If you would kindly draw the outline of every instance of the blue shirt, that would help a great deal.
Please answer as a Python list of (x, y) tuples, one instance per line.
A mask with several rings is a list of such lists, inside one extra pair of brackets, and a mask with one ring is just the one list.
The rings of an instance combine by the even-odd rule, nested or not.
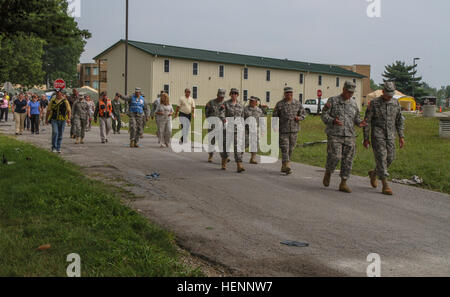
[(30, 106), (30, 114), (33, 115), (39, 115), (40, 113), (40, 103), (41, 102), (37, 101), (36, 102), (30, 101), (28, 105)]
[(14, 102), (15, 108), (14, 112), (17, 113), (26, 113), (26, 109), (24, 109), (22, 108), (27, 106), (27, 101), (25, 100), (19, 101), (21, 100), (16, 99)]

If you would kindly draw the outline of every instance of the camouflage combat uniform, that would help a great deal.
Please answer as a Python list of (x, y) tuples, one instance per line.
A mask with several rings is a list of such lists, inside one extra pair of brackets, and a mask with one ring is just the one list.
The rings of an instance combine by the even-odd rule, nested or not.
[(301, 122), (306, 118), (306, 112), (302, 105), (299, 101), (293, 100), (290, 102), (284, 99), (277, 103), (273, 113), (273, 117), (279, 117), (279, 143), (282, 154), (282, 159), (283, 163), (288, 163), (297, 144), (298, 134), (300, 130), (300, 123), (294, 120), (298, 116)]
[[(322, 112), (322, 120), (327, 125), (326, 132), (328, 139), (326, 171), (333, 172), (336, 168), (340, 160), (341, 162), (341, 168), (340, 177), (344, 180), (348, 180), (351, 174), (353, 162), (356, 152), (356, 135), (354, 127), (355, 125), (359, 126), (362, 122), (359, 109), (355, 100), (353, 99), (346, 100), (341, 96), (337, 96), (329, 99)], [(337, 117), (343, 124), (342, 126), (336, 125), (334, 122)]]
[[(238, 100), (235, 104), (232, 103), (232, 99), (224, 102), (224, 108), (225, 106), (224, 112), (225, 118), (234, 118), (236, 124), (239, 121), (239, 117), (243, 121), (244, 113), (244, 109), (241, 103), (240, 104)], [(236, 125), (234, 127), (234, 156), (236, 163), (242, 163), (243, 151), (238, 152), (238, 130)], [(224, 135), (223, 140), (224, 146), (224, 150), (221, 154), (222, 159), (228, 159), (229, 154), (226, 148), (226, 138), (227, 140), (226, 130), (224, 130)], [(226, 128), (226, 125), (223, 127)]]
[(125, 101), (125, 104), (126, 108), (129, 118), (129, 127), (130, 141), (134, 141), (137, 145), (143, 132), (143, 123), (149, 115), (149, 112), (148, 107), (144, 99), (143, 110), (143, 114), (140, 114), (135, 112), (131, 112), (130, 109), (130, 103), (134, 95), (127, 96), (129, 97), (120, 96), (118, 97)]
[(84, 139), (85, 137), (85, 133), (88, 119), (89, 119), (90, 112), (90, 108), (87, 102), (84, 100), (79, 99), (73, 104), (72, 111), (73, 112), (72, 117), (75, 136), (78, 138)]
[[(267, 115), (267, 111), (262, 109), (261, 108), (257, 106), (253, 107), (247, 105), (244, 109), (244, 120), (246, 120), (251, 117), (255, 118), (257, 126), (258, 129), (259, 127), (259, 120), (261, 117), (265, 117)], [(245, 142), (246, 148), (250, 148), (250, 130), (248, 126), (246, 126)], [(257, 129), (256, 133), (257, 133), (256, 141), (259, 143), (259, 132)], [(261, 127), (262, 131), (265, 131), (266, 127)]]
[(393, 99), (386, 101), (382, 97), (378, 97), (370, 102), (365, 117), (368, 123), (368, 126), (364, 128), (364, 139), (369, 140), (371, 136), (373, 150), (374, 152), (376, 164), (376, 172), (379, 178), (382, 179), (389, 177), (388, 169), (395, 159), (395, 154), (396, 148), (395, 146), (396, 132), (400, 138), (404, 138), (404, 119), (401, 113), (401, 107), (397, 100)]
[[(78, 101), (79, 97), (77, 93), (77, 95), (73, 94), (71, 94), (68, 98), (69, 103), (71, 108), (73, 109), (73, 107), (74, 103)], [(71, 122), (70, 136), (73, 137), (74, 137), (76, 133), (75, 132), (76, 128), (75, 127), (74, 118), (72, 117), (70, 122)]]
[(122, 125), (121, 118), (121, 114), (123, 111), (121, 102), (118, 100), (112, 100), (113, 113), (115, 118), (114, 120), (113, 118), (112, 124), (113, 132), (116, 133), (120, 133), (120, 132)]
[[(225, 107), (224, 105), (225, 101), (220, 101), (216, 98), (209, 101), (206, 106), (205, 109), (206, 118), (213, 117), (217, 117), (224, 121), (225, 117)], [(214, 136), (210, 137), (209, 142), (213, 147), (215, 144), (215, 140), (216, 140)], [(215, 129), (215, 125), (212, 125), (211, 129), (208, 130), (209, 133), (213, 131)], [(213, 154), (213, 152), (210, 152), (211, 157)], [(209, 151), (212, 151), (212, 148), (210, 147)]]

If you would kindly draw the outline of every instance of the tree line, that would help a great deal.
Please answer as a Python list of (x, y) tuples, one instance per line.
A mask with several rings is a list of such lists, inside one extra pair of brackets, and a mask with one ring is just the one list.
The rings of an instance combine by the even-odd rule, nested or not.
[(84, 50), (86, 42), (92, 35), (89, 31), (79, 29), (76, 20), (68, 14), (68, 0), (0, 0), (0, 82), (8, 81), (14, 84), (20, 84), (27, 88), (37, 85), (44, 84), (48, 81), (52, 82), (58, 78), (64, 79), (69, 87), (76, 86), (78, 80), (77, 67), (80, 57)]
[[(398, 91), (406, 95), (412, 96), (414, 87), (414, 97), (418, 99), (424, 96), (432, 96), (442, 100), (445, 99), (450, 98), (450, 85), (443, 86), (439, 89), (431, 86), (427, 83), (422, 81), (422, 77), (417, 76), (416, 66), (408, 65), (404, 62), (400, 61), (396, 61), (395, 63), (386, 66), (383, 74), (382, 75), (384, 81), (391, 81), (395, 82)], [(380, 85), (376, 84), (371, 78), (371, 90), (383, 89), (383, 84)]]

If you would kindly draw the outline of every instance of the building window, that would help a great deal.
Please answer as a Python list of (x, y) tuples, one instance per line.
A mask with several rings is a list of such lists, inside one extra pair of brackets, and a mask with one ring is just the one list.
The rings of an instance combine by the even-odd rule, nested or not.
[(221, 65), (219, 67), (219, 77), (223, 78), (224, 76), (224, 67), (225, 66)]
[(269, 103), (270, 101), (270, 93), (268, 90), (266, 93), (266, 102)]
[(248, 68), (244, 68), (244, 79), (247, 80), (248, 78)]
[(302, 72), (300, 75), (300, 84), (303, 84), (304, 82), (304, 75)]
[(303, 103), (303, 94), (299, 94), (299, 99), (300, 103)]
[(321, 86), (322, 84), (322, 77), (320, 74), (318, 77), (318, 85)]
[(356, 79), (353, 79), (353, 81), (356, 85)]
[(165, 73), (169, 73), (170, 69), (170, 64), (169, 60), (165, 60), (164, 63), (164, 71)]
[(90, 83), (90, 81), (85, 81), (85, 84), (83, 85), (87, 86), (91, 86)]
[(198, 63), (193, 63), (193, 75), (196, 76), (198, 75)]
[(164, 87), (164, 92), (168, 94), (170, 94), (170, 86), (167, 84), (165, 84)]
[(195, 86), (193, 88), (193, 96), (192, 94), (193, 98), (193, 99), (197, 99), (198, 97), (198, 88), (199, 87)]
[(90, 68), (91, 67), (86, 67), (85, 70), (87, 76), (90, 76), (90, 71), (91, 73)]
[(271, 71), (269, 70), (267, 70), (266, 75), (266, 81), (271, 81)]
[(244, 90), (243, 93), (243, 100), (246, 101), (248, 100), (248, 90)]
[(99, 71), (98, 67), (94, 67), (93, 70), (93, 75), (98, 75), (99, 73), (98, 69)]
[(93, 81), (92, 87), (95, 89), (99, 89), (99, 81)]
[(336, 79), (336, 87), (339, 87), (340, 85), (340, 79), (338, 76)]

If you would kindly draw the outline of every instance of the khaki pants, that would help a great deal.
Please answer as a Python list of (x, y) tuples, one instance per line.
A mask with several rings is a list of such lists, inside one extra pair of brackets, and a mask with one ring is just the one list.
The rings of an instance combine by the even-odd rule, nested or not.
[(106, 141), (112, 128), (112, 119), (110, 118), (100, 118), (100, 132), (101, 140), (102, 142)]
[(24, 129), (24, 124), (27, 114), (25, 113), (14, 113), (15, 117), (14, 115), (15, 123), (15, 127), (16, 133), (23, 133)]

